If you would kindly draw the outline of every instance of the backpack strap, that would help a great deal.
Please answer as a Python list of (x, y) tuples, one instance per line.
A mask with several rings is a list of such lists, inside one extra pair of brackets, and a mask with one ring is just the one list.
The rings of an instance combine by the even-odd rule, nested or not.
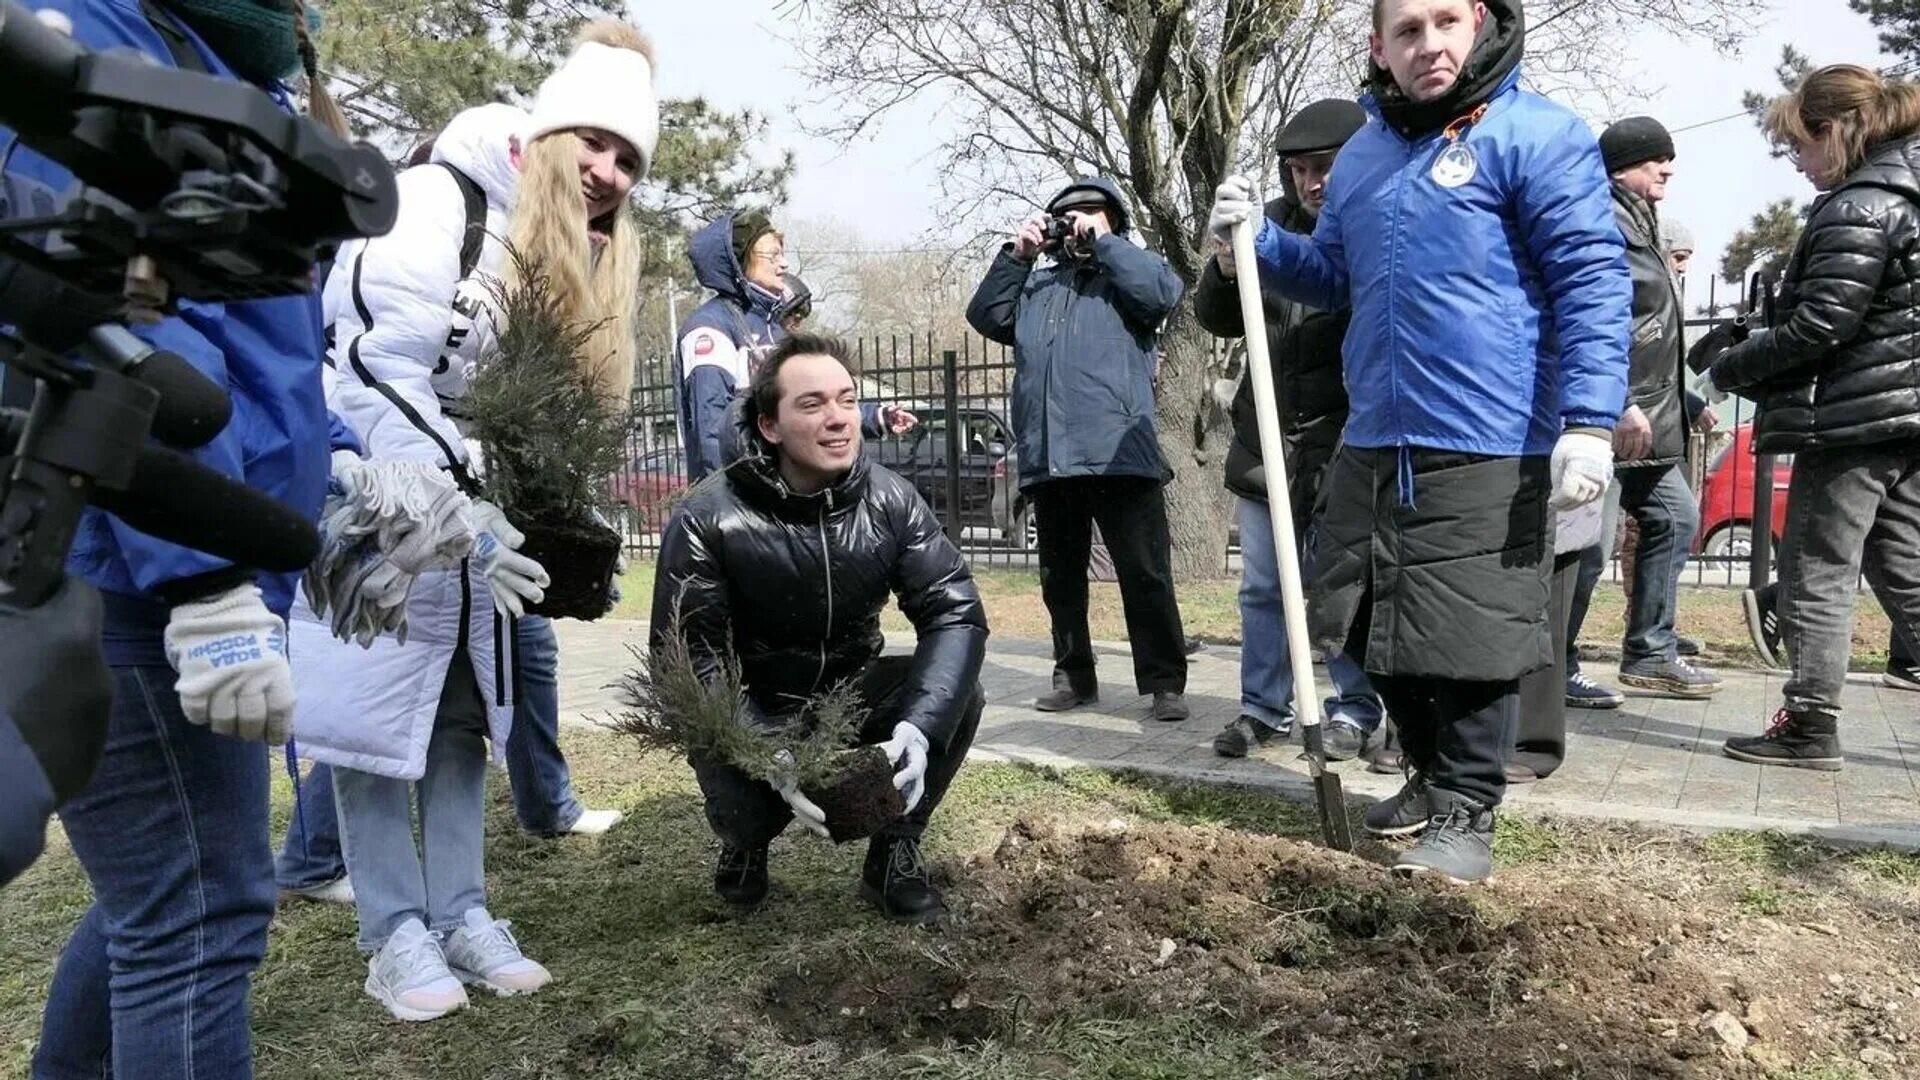
[(451, 163), (437, 161), (435, 164), (446, 169), (454, 179), (461, 192), (465, 210), (465, 227), (459, 259), (460, 279), (464, 280), (472, 274), (479, 260), (486, 236), (486, 215), (487, 211), (485, 195), (479, 183)]
[(154, 0), (140, 0), (140, 7), (144, 16), (160, 37), (180, 69), (206, 74), (213, 74), (192, 43), (184, 29), (173, 14), (165, 10)]

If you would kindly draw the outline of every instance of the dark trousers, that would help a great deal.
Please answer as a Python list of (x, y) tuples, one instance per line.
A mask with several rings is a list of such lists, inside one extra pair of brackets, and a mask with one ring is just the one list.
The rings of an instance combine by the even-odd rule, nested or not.
[[(790, 807), (768, 782), (755, 780), (733, 765), (696, 759), (691, 763), (705, 799), (706, 814), (713, 832), (730, 848), (762, 849), (783, 831), (793, 816)], [(913, 811), (881, 831), (878, 838), (919, 838), (963, 762), (974, 737), (984, 706), (984, 691), (976, 684), (965, 703), (958, 727), (946, 747), (930, 746), (924, 795)], [(858, 739), (861, 745), (877, 744), (889, 739), (898, 720), (899, 695), (912, 664), (911, 656), (889, 656), (876, 659), (859, 677), (860, 698), (869, 710)]]
[(1123, 477), (1078, 477), (1045, 481), (1028, 490), (1038, 531), (1042, 594), (1051, 619), (1056, 674), (1077, 691), (1090, 692), (1096, 687), (1095, 661), (1088, 621), (1088, 569), (1093, 524), (1097, 522), (1114, 561), (1133, 658), (1136, 688), (1142, 694), (1166, 691), (1184, 692), (1187, 673), (1185, 641), (1172, 578), (1169, 529), (1161, 483), (1152, 479)]
[(1518, 680), (1472, 681), (1423, 676), (1370, 675), (1398, 730), (1403, 751), (1434, 787), (1467, 797), (1490, 808), (1501, 803), (1506, 785), (1504, 768), (1515, 741), (1519, 708)]
[(1553, 641), (1554, 665), (1522, 677), (1519, 684), (1520, 697), (1516, 747), (1512, 760), (1544, 778), (1564, 763), (1566, 743), (1566, 687), (1572, 610), (1586, 552), (1577, 551), (1556, 556), (1551, 600), (1557, 605), (1549, 620)]

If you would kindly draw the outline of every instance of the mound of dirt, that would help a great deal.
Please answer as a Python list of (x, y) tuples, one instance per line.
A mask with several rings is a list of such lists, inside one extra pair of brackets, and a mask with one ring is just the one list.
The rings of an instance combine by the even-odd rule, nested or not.
[[(1529, 1077), (1762, 1078), (1778, 1067), (1876, 1047), (1891, 1075), (1909, 1075), (1912, 1001), (1920, 991), (1887, 956), (1835, 957), (1832, 941), (1778, 927), (1736, 936), (1706, 915), (1622, 881), (1535, 877), (1518, 870), (1476, 891), (1392, 878), (1376, 863), (1282, 838), (1187, 827), (1062, 829), (1026, 820), (1011, 827), (996, 851), (954, 874), (957, 917), (918, 963), (889, 958), (776, 979), (765, 987), (763, 1009), (788, 1039), (897, 1047), (1004, 1040), (1065, 1015), (1121, 1018), (1178, 1011), (1260, 1033), (1276, 1059), (1324, 1076), (1483, 1080)], [(1858, 1008), (1840, 987), (1876, 1007)]]

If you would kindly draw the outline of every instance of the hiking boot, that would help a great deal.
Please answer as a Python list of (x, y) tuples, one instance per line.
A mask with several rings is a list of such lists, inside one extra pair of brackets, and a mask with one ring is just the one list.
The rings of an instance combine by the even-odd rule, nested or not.
[(1767, 666), (1783, 670), (1788, 666), (1786, 653), (1783, 646), (1777, 606), (1778, 584), (1770, 584), (1757, 591), (1751, 589), (1743, 590), (1742, 601), (1750, 637), (1756, 651)]
[(542, 965), (524, 955), (510, 930), (510, 921), (493, 919), (483, 907), (468, 909), (463, 918), (463, 924), (447, 938), (444, 953), (447, 965), (461, 983), (483, 986), (502, 997), (531, 993), (553, 981), (550, 972)]
[(1181, 722), (1190, 718), (1190, 710), (1185, 702), (1183, 693), (1174, 691), (1158, 691), (1153, 694), (1153, 700), (1149, 715), (1150, 719), (1162, 722)]
[(1325, 755), (1328, 761), (1347, 761), (1358, 757), (1365, 748), (1368, 734), (1357, 725), (1346, 721), (1331, 721), (1324, 725), (1322, 742)]
[(859, 896), (875, 907), (890, 921), (913, 924), (929, 923), (945, 917), (947, 910), (940, 892), (933, 883), (922, 859), (917, 838), (890, 837), (875, 836), (870, 842), (863, 868)]
[(1471, 884), (1485, 881), (1492, 872), (1491, 850), (1494, 836), (1494, 816), (1492, 810), (1464, 796), (1438, 788), (1430, 788), (1428, 795), (1431, 813), (1420, 840), (1396, 860), (1392, 868), (1394, 872), (1408, 875), (1426, 873), (1435, 874), (1454, 884)]
[(1570, 708), (1597, 709), (1612, 709), (1620, 707), (1624, 703), (1625, 697), (1618, 691), (1600, 684), (1582, 672), (1574, 672), (1568, 676), (1565, 693), (1565, 705)]
[(1671, 659), (1650, 658), (1623, 664), (1619, 673), (1620, 681), (1629, 686), (1682, 698), (1704, 698), (1718, 692), (1723, 686), (1720, 677), (1709, 671), (1696, 668), (1684, 659), (1676, 657)]
[(1368, 833), (1383, 837), (1397, 837), (1410, 835), (1423, 829), (1429, 819), (1428, 790), (1425, 777), (1416, 771), (1408, 770), (1406, 782), (1398, 792), (1368, 808), (1363, 817), (1363, 826)]
[(1264, 745), (1275, 738), (1285, 738), (1286, 732), (1275, 728), (1248, 714), (1241, 714), (1213, 739), (1213, 749), (1221, 756), (1233, 758), (1246, 757), (1255, 747)]
[(1833, 715), (1813, 710), (1797, 712), (1780, 709), (1764, 734), (1756, 737), (1737, 737), (1726, 740), (1723, 749), (1726, 755), (1737, 760), (1766, 765), (1778, 765), (1826, 771), (1839, 771), (1844, 765), (1837, 729), (1837, 718)]
[(1890, 659), (1881, 680), (1882, 684), (1890, 688), (1909, 691), (1920, 691), (1920, 666), (1898, 664)]
[(1694, 657), (1700, 655), (1703, 646), (1699, 640), (1683, 635), (1676, 634), (1676, 649), (1679, 656), (1686, 657)]
[(731, 904), (743, 907), (757, 905), (766, 897), (769, 885), (767, 860), (768, 856), (767, 848), (739, 848), (723, 846), (714, 875), (714, 887), (720, 898)]
[(1097, 684), (1089, 684), (1083, 689), (1076, 689), (1066, 677), (1056, 673), (1052, 690), (1036, 699), (1033, 706), (1037, 710), (1043, 712), (1054, 712), (1067, 711), (1098, 701)]
[(426, 1021), (438, 1018), (467, 1005), (468, 998), (459, 980), (450, 969), (441, 947), (439, 936), (428, 931), (418, 918), (410, 918), (400, 925), (368, 963), (369, 974), (364, 984), (365, 992), (386, 1007), (396, 1019), (404, 1021)]

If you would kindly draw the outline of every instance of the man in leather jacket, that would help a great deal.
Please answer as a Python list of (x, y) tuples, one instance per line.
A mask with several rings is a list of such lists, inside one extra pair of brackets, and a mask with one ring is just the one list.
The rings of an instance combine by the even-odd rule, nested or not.
[[(867, 712), (859, 742), (882, 745), (896, 765), (895, 783), (908, 801), (907, 813), (872, 839), (859, 893), (891, 920), (923, 923), (941, 917), (946, 909), (920, 858), (919, 838), (966, 755), (985, 704), (978, 680), (987, 632), (983, 607), (968, 566), (911, 484), (862, 455), (859, 405), (847, 347), (836, 339), (802, 333), (785, 338), (754, 377), (747, 407), (747, 453), (692, 490), (666, 527), (658, 562), (652, 622), (656, 646), (677, 625), (704, 677), (715, 679), (729, 654), (739, 662), (747, 696), (741, 722), (763, 728), (797, 722), (801, 704), (843, 681), (855, 681)], [(822, 812), (792, 784), (757, 781), (727, 761), (693, 759), (710, 824), (723, 844), (714, 885), (725, 901), (753, 905), (766, 895), (768, 844), (796, 817), (815, 833), (826, 834)], [(879, 614), (895, 596), (918, 638), (912, 656), (883, 656)]]

